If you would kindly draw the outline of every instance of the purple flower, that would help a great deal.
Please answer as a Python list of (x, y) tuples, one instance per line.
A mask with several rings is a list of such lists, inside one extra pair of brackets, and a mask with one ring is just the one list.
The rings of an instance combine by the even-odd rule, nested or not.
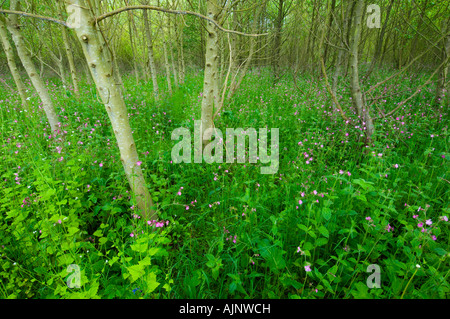
[(307, 272), (311, 272), (312, 271), (310, 267), (310, 265), (305, 265), (307, 266), (304, 266), (305, 271)]

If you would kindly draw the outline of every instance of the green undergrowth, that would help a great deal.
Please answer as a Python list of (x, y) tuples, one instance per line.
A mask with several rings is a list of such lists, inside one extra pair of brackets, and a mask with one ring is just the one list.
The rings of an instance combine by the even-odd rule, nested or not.
[[(432, 105), (434, 89), (424, 90), (391, 117), (377, 121), (373, 145), (364, 146), (360, 128), (345, 123), (335, 110), (323, 82), (312, 83), (308, 76), (297, 79), (298, 90), (288, 75), (274, 86), (270, 73), (265, 69), (249, 72), (236, 95), (225, 106), (216, 121), (216, 128), (279, 128), (279, 168), (275, 174), (261, 175), (262, 163), (173, 163), (171, 133), (175, 128), (184, 127), (194, 130), (194, 120), (200, 119), (202, 72), (192, 71), (187, 74), (185, 83), (174, 89), (173, 95), (164, 94), (155, 102), (150, 82), (136, 86), (134, 77), (125, 78), (124, 97), (143, 171), (158, 212), (158, 220), (147, 220), (138, 212), (120, 161), (119, 151), (106, 113), (93, 86), (83, 82), (79, 101), (55, 79), (49, 79), (48, 86), (61, 121), (62, 140), (51, 136), (37, 95), (27, 83), (33, 114), (22, 111), (18, 96), (5, 90), (0, 92), (1, 171), (0, 190), (0, 298), (418, 298), (448, 298), (450, 289), (448, 280), (450, 255), (449, 209), (449, 109)], [(373, 115), (392, 109), (408, 95), (404, 91), (427, 77), (405, 77), (373, 106)], [(342, 80), (338, 98), (346, 109), (350, 104), (350, 93)], [(375, 75), (383, 79), (391, 73), (385, 70)], [(160, 78), (163, 92), (167, 92), (165, 78)], [(378, 266), (379, 282), (373, 268)]]

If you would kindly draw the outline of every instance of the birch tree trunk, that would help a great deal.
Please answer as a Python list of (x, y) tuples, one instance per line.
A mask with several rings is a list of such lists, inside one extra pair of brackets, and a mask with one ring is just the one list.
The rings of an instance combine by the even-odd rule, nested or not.
[(178, 78), (180, 84), (184, 84), (185, 78), (185, 67), (184, 54), (183, 45), (184, 47), (183, 40), (183, 30), (184, 24), (182, 21), (179, 27), (175, 21), (175, 27), (177, 31), (179, 31), (177, 38), (179, 42), (177, 43), (178, 55), (178, 68), (179, 74), (178, 72), (179, 77)]
[(172, 88), (171, 79), (170, 66), (168, 56), (166, 41), (166, 39), (163, 39), (163, 49), (165, 65), (166, 75), (168, 87), (168, 92), (171, 97), (172, 94)]
[(10, 70), (17, 88), (21, 101), (22, 105), (27, 112), (29, 112), (30, 108), (25, 91), (25, 86), (21, 78), (15, 62), (14, 56), (13, 49), (10, 44), (7, 34), (5, 20), (0, 16), (0, 36), (2, 43), (6, 56), (8, 64)]
[[(23, 66), (26, 71), (42, 102), (44, 111), (48, 120), (51, 130), (51, 134), (58, 131), (58, 121), (56, 112), (54, 106), (47, 89), (43, 81), (37, 72), (30, 55), (29, 51), (26, 49), (25, 42), (21, 33), (17, 15), (11, 14), (6, 19), (7, 30), (10, 32), (18, 54)], [(10, 9), (14, 11), (20, 11), (18, 0), (10, 0)]]
[(131, 189), (136, 198), (138, 208), (141, 210), (145, 218), (154, 218), (156, 213), (152, 209), (153, 204), (151, 196), (146, 186), (145, 180), (140, 166), (137, 164), (139, 160), (128, 117), (127, 109), (119, 87), (115, 81), (112, 57), (106, 42), (102, 44), (100, 32), (94, 26), (93, 17), (85, 0), (68, 0), (66, 8), (69, 14), (73, 8), (79, 8), (79, 25), (74, 30), (80, 42), (93, 79), (95, 83), (112, 125), (120, 152), (120, 159), (122, 163)]
[[(202, 101), (201, 112), (201, 128), (200, 130), (204, 145), (211, 139), (211, 135), (204, 136), (204, 131), (214, 127), (213, 118), (213, 109), (219, 95), (218, 88), (218, 78), (219, 66), (218, 49), (219, 45), (217, 29), (209, 20), (206, 25), (206, 30), (207, 34), (206, 39), (205, 67), (204, 72), (204, 81)], [(215, 21), (219, 12), (219, 8), (216, 0), (207, 0), (207, 16)]]
[[(174, 85), (177, 86), (178, 86), (178, 78), (177, 73), (176, 66), (173, 54), (172, 41), (168, 41), (169, 45), (170, 61), (171, 59), (172, 70), (174, 77)], [(172, 39), (171, 34), (171, 22), (172, 20), (170, 16), (168, 17), (169, 21), (169, 31), (168, 29), (169, 34), (169, 38)]]
[(61, 31), (65, 50), (69, 65), (69, 68), (75, 95), (78, 99), (80, 97), (78, 79), (76, 70), (73, 56), (71, 48), (68, 40), (66, 28), (63, 26), (61, 26)]
[(139, 74), (138, 70), (137, 61), (135, 50), (135, 45), (133, 37), (133, 25), (134, 27), (133, 15), (131, 11), (128, 11), (128, 26), (129, 30), (130, 46), (131, 46), (133, 63), (135, 76), (137, 87), (139, 84)]
[(145, 30), (147, 38), (148, 55), (151, 74), (153, 86), (153, 90), (155, 99), (158, 99), (159, 95), (159, 89), (157, 79), (156, 69), (154, 60), (153, 49), (153, 42), (151, 29), (150, 14), (146, 12), (148, 11), (144, 9), (143, 14), (143, 15)]
[(350, 58), (349, 62), (350, 72), (350, 81), (352, 100), (353, 105), (357, 111), (358, 116), (362, 124), (367, 143), (371, 143), (371, 138), (374, 132), (374, 128), (373, 121), (370, 115), (369, 109), (365, 103), (363, 95), (361, 91), (358, 66), (358, 51), (361, 34), (363, 10), (365, 6), (364, 0), (356, 0), (353, 28), (352, 29), (352, 35), (350, 43)]

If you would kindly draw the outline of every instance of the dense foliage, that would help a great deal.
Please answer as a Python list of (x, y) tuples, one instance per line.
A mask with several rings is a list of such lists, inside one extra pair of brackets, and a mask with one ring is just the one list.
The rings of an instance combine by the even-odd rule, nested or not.
[[(188, 71), (185, 83), (155, 104), (150, 81), (136, 84), (133, 77), (124, 77), (124, 94), (142, 167), (159, 214), (159, 220), (146, 220), (136, 211), (105, 109), (98, 99), (95, 87), (83, 81), (79, 101), (55, 79), (48, 79), (47, 83), (62, 123), (60, 136), (51, 136), (37, 94), (31, 95), (32, 113), (21, 111), (19, 96), (4, 90), (0, 91), (1, 172), (0, 189), (0, 298), (402, 298), (444, 298), (449, 296), (450, 227), (449, 188), (449, 109), (433, 105), (434, 92), (431, 85), (417, 95), (392, 117), (377, 121), (373, 145), (365, 147), (360, 128), (347, 125), (334, 109), (324, 81), (311, 82), (306, 74), (296, 80), (297, 89), (291, 76), (286, 76), (274, 86), (271, 71), (254, 68), (216, 122), (218, 128), (280, 128), (280, 167), (275, 175), (260, 175), (259, 164), (175, 164), (171, 162), (172, 132), (176, 127), (186, 127), (193, 131), (193, 120), (199, 118), (203, 73), (197, 70)], [(375, 99), (383, 93), (385, 97), (375, 101), (378, 112), (391, 110), (428, 76), (411, 74), (373, 94)], [(381, 288), (368, 288), (368, 265), (380, 266)], [(81, 273), (81, 287), (68, 288), (68, 265), (77, 265)], [(343, 80), (338, 91), (340, 102), (349, 104), (350, 94)], [(371, 84), (390, 75), (392, 71), (378, 70)]]

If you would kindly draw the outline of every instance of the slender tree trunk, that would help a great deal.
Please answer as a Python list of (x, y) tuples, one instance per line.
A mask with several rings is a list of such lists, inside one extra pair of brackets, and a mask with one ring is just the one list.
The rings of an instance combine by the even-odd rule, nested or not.
[(348, 31), (349, 21), (351, 18), (351, 13), (353, 5), (352, 2), (348, 2), (344, 12), (344, 7), (342, 7), (342, 30), (340, 47), (342, 47), (338, 52), (332, 82), (332, 91), (335, 96), (337, 96), (337, 88), (339, 77), (341, 76), (342, 70), (344, 63), (345, 55), (347, 51), (348, 43)]
[(116, 82), (117, 82), (119, 87), (121, 89), (121, 93), (125, 91), (125, 87), (123, 82), (122, 79), (119, 66), (118, 64), (118, 60), (116, 54), (113, 44), (109, 44), (112, 48), (112, 55), (114, 67), (115, 73), (114, 71), (114, 75)]
[(128, 26), (129, 30), (130, 46), (131, 46), (133, 62), (134, 70), (135, 75), (136, 85), (139, 85), (139, 74), (135, 49), (135, 45), (133, 35), (133, 28), (134, 24), (132, 11), (128, 11)]
[[(420, 32), (422, 25), (424, 21), (424, 16), (426, 13), (426, 12), (428, 5), (428, 1), (430, 0), (424, 0), (422, 9), (420, 13), (419, 18), (417, 29)], [(417, 31), (412, 42), (410, 52), (409, 58), (408, 62), (412, 60), (415, 55), (418, 41), (419, 39), (419, 34)]]
[[(246, 75), (253, 58), (256, 38), (252, 37), (248, 40), (250, 41), (249, 53), (244, 66), (237, 81), (233, 82), (231, 86), (228, 94), (227, 97), (228, 101), (233, 96), (241, 84), (242, 81), (245, 76)], [(257, 31), (259, 17), (263, 8), (261, 5), (257, 10), (257, 11), (253, 19), (251, 30), (251, 33), (255, 34)]]
[(86, 83), (89, 85), (93, 84), (92, 83), (91, 78), (92, 80), (92, 76), (89, 70), (89, 68), (87, 64), (87, 61), (83, 61), (83, 67), (84, 73), (86, 77)]
[(391, 10), (395, 0), (391, 0), (386, 13), (386, 17), (385, 18), (384, 23), (380, 31), (375, 48), (375, 52), (371, 62), (371, 64), (368, 71), (365, 77), (369, 78), (375, 67), (381, 59), (380, 59), (382, 52), (384, 38), (386, 31), (390, 15)]
[[(172, 41), (168, 41), (169, 45), (169, 51), (171, 63), (172, 70), (174, 77), (174, 84), (177, 88), (178, 86), (178, 78), (177, 74), (176, 65), (173, 53)], [(172, 26), (171, 22), (172, 20), (170, 16), (168, 17), (169, 21), (169, 31), (168, 29), (169, 35), (169, 39), (172, 39), (171, 26)]]
[[(235, 35), (230, 35), (230, 39), (232, 55), (231, 64), (231, 70), (232, 72), (236, 71), (238, 62), (238, 56), (239, 56), (238, 52), (238, 48), (240, 48), (239, 42), (239, 37)], [(238, 30), (238, 15), (236, 12), (232, 13), (232, 23), (231, 30)], [(222, 77), (219, 78), (222, 79)]]
[(177, 26), (176, 19), (175, 20), (176, 32), (176, 36), (178, 43), (177, 42), (178, 56), (178, 68), (179, 74), (178, 72), (179, 78), (178, 76), (179, 82), (180, 84), (184, 84), (185, 80), (185, 65), (184, 56), (183, 31), (184, 25), (182, 21), (179, 26)]
[[(204, 81), (202, 102), (201, 111), (201, 121), (202, 123), (200, 132), (204, 143), (210, 142), (210, 136), (204, 136), (204, 131), (214, 127), (213, 118), (213, 110), (219, 94), (217, 82), (219, 70), (218, 48), (219, 46), (217, 28), (212, 23), (208, 21), (206, 27), (207, 31), (206, 42), (205, 67), (204, 74)], [(212, 19), (216, 20), (219, 13), (219, 9), (216, 0), (207, 0), (207, 16)]]
[(120, 159), (122, 163), (131, 189), (136, 198), (138, 208), (141, 210), (145, 218), (154, 218), (156, 213), (152, 209), (153, 204), (151, 196), (146, 186), (145, 180), (141, 169), (139, 165), (139, 159), (129, 122), (127, 109), (123, 97), (112, 73), (114, 72), (112, 57), (107, 43), (103, 43), (100, 32), (94, 27), (93, 18), (91, 13), (85, 0), (69, 0), (65, 3), (68, 5), (67, 10), (70, 15), (69, 5), (79, 8), (79, 16), (80, 22), (79, 27), (74, 28), (81, 45), (93, 79), (95, 83), (110, 120), (117, 142), (120, 152)]
[[(447, 34), (443, 41), (442, 56), (442, 62), (447, 61), (442, 67), (440, 72), (440, 76), (437, 84), (437, 88), (435, 101), (437, 105), (442, 105), (444, 104), (449, 105), (450, 98), (450, 94), (449, 83), (448, 84), (449, 78), (450, 56), (450, 34)], [(449, 33), (450, 29), (450, 17), (442, 21), (441, 33), (444, 34)]]
[[(331, 41), (330, 37), (331, 29), (333, 25), (333, 20), (336, 4), (336, 0), (331, 0), (331, 5), (330, 12), (328, 16), (327, 30), (326, 37), (327, 41), (329, 42)], [(323, 60), (324, 60), (325, 65), (327, 65), (328, 52), (329, 46), (328, 44), (325, 44), (325, 48)]]
[[(59, 50), (59, 57), (54, 54), (54, 53), (50, 51), (51, 54), (50, 54), (55, 62), (58, 68), (59, 72), (58, 72), (62, 82), (64, 88), (67, 88), (68, 83), (66, 78), (66, 74), (64, 66), (61, 52)], [(51, 50), (50, 47), (49, 50)]]
[(274, 45), (272, 53), (272, 64), (274, 75), (274, 83), (278, 82), (280, 78), (280, 68), (281, 46), (281, 35), (283, 23), (284, 15), (284, 0), (278, 0), (278, 9), (277, 18), (275, 22), (275, 30)]
[(358, 53), (359, 43), (361, 36), (361, 28), (363, 12), (365, 5), (364, 0), (356, 0), (353, 28), (352, 29), (352, 35), (350, 43), (350, 59), (349, 63), (350, 69), (350, 79), (352, 102), (362, 123), (362, 125), (366, 139), (366, 143), (370, 143), (374, 130), (373, 120), (372, 119), (368, 107), (365, 103), (363, 95), (360, 86), (358, 66)]
[(25, 86), (21, 78), (15, 62), (14, 54), (12, 46), (10, 44), (7, 34), (5, 21), (3, 17), (0, 17), (0, 36), (2, 43), (6, 56), (8, 64), (10, 70), (17, 88), (21, 101), (22, 105), (27, 112), (31, 111), (30, 110), (30, 106), (27, 99)]
[(159, 89), (157, 79), (156, 66), (155, 66), (153, 50), (153, 41), (151, 29), (150, 14), (151, 13), (147, 13), (147, 10), (143, 10), (143, 15), (145, 30), (147, 38), (148, 55), (149, 61), (150, 70), (152, 79), (153, 89), (155, 99), (159, 99)]
[[(38, 74), (34, 65), (31, 59), (29, 51), (26, 48), (24, 39), (20, 31), (20, 26), (18, 22), (18, 16), (12, 14), (7, 17), (6, 21), (7, 29), (11, 34), (17, 50), (19, 57), (22, 62), (22, 64), (31, 80), (43, 104), (43, 108), (51, 128), (51, 134), (58, 132), (58, 118), (54, 106), (47, 89), (43, 81)], [(20, 11), (18, 0), (10, 0), (10, 9), (14, 11)]]
[(166, 75), (168, 87), (168, 92), (171, 97), (172, 94), (172, 88), (171, 79), (170, 66), (168, 57), (167, 48), (166, 39), (163, 39), (163, 49), (165, 65)]

